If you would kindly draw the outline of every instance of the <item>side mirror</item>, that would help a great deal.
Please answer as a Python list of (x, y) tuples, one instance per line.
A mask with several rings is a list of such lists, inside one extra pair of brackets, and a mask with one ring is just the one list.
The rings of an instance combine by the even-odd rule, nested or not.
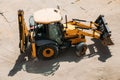
[(30, 16), (29, 21), (29, 26), (31, 27), (35, 26), (35, 22), (33, 16)]

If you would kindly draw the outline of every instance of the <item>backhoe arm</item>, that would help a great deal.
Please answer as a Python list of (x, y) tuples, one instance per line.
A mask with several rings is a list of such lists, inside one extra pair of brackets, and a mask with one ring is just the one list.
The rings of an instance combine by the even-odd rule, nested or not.
[[(85, 20), (74, 19), (71, 21), (66, 23), (69, 24), (75, 27), (74, 32), (75, 30), (76, 34), (80, 36), (81, 35), (92, 37), (98, 39), (100, 39), (104, 45), (112, 45), (113, 43), (110, 37), (111, 35), (111, 31), (109, 29), (109, 27), (108, 27), (106, 22), (105, 21), (104, 16), (100, 15), (96, 20), (95, 22), (89, 21), (90, 25), (89, 26), (85, 24), (81, 23), (82, 22), (89, 22)], [(69, 34), (71, 33), (70, 30), (68, 30)]]

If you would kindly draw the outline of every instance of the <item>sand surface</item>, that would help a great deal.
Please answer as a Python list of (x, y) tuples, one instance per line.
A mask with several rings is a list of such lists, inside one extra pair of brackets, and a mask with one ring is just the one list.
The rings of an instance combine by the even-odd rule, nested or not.
[[(120, 80), (120, 39), (120, 0), (0, 0), (0, 80)], [(70, 19), (75, 18), (90, 20), (94, 21), (97, 17), (101, 14), (105, 15), (105, 18), (108, 23), (109, 27), (112, 32), (112, 37), (111, 37), (115, 45), (107, 47), (102, 46), (99, 42), (93, 39), (89, 38), (87, 39), (88, 48), (86, 56), (82, 57), (83, 58), (76, 57), (74, 48), (72, 48), (68, 50), (63, 51), (59, 57), (51, 60), (45, 61), (41, 60), (38, 62), (29, 61), (25, 61), (23, 58), (24, 55), (20, 55), (18, 44), (19, 42), (18, 26), (17, 19), (17, 12), (19, 9), (23, 9), (25, 13), (25, 19), (27, 26), (28, 24), (28, 20), (30, 15), (31, 15), (36, 11), (43, 8), (53, 7), (55, 8), (58, 4), (60, 7), (61, 13), (64, 19), (64, 15), (67, 14), (68, 16), (68, 20), (72, 20)]]

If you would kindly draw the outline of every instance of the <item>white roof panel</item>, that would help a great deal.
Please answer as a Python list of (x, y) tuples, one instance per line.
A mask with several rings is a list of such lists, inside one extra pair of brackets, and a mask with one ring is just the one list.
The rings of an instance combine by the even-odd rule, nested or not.
[(53, 22), (61, 21), (62, 19), (61, 15), (59, 10), (55, 8), (44, 8), (46, 9), (42, 9), (34, 13), (34, 16), (33, 14), (35, 22), (39, 23), (46, 24)]

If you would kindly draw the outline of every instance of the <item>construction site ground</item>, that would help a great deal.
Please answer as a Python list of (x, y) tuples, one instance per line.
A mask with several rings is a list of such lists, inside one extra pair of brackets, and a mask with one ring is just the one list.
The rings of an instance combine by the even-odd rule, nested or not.
[[(120, 0), (0, 0), (0, 80), (120, 80), (120, 39)], [(24, 54), (20, 54), (19, 49), (19, 32), (17, 18), (17, 12), (20, 8), (24, 10), (26, 24), (29, 26), (28, 23), (29, 17), (36, 11), (43, 8), (47, 8), (52, 7), (56, 8), (57, 6), (58, 4), (60, 7), (61, 13), (63, 17), (63, 24), (64, 22), (64, 16), (67, 15), (69, 21), (73, 18), (83, 19), (93, 21), (101, 14), (102, 14), (106, 17), (105, 18), (108, 23), (109, 27), (112, 32), (112, 37), (111, 35), (112, 40), (115, 44), (107, 47), (102, 45), (99, 40), (97, 40), (87, 37), (87, 42), (88, 48), (85, 56), (81, 57), (77, 57), (75, 53), (75, 49), (73, 48), (67, 49), (62, 51), (60, 55), (57, 58), (49, 60), (42, 60), (35, 62), (31, 60), (27, 60), (27, 57), (24, 56)]]

